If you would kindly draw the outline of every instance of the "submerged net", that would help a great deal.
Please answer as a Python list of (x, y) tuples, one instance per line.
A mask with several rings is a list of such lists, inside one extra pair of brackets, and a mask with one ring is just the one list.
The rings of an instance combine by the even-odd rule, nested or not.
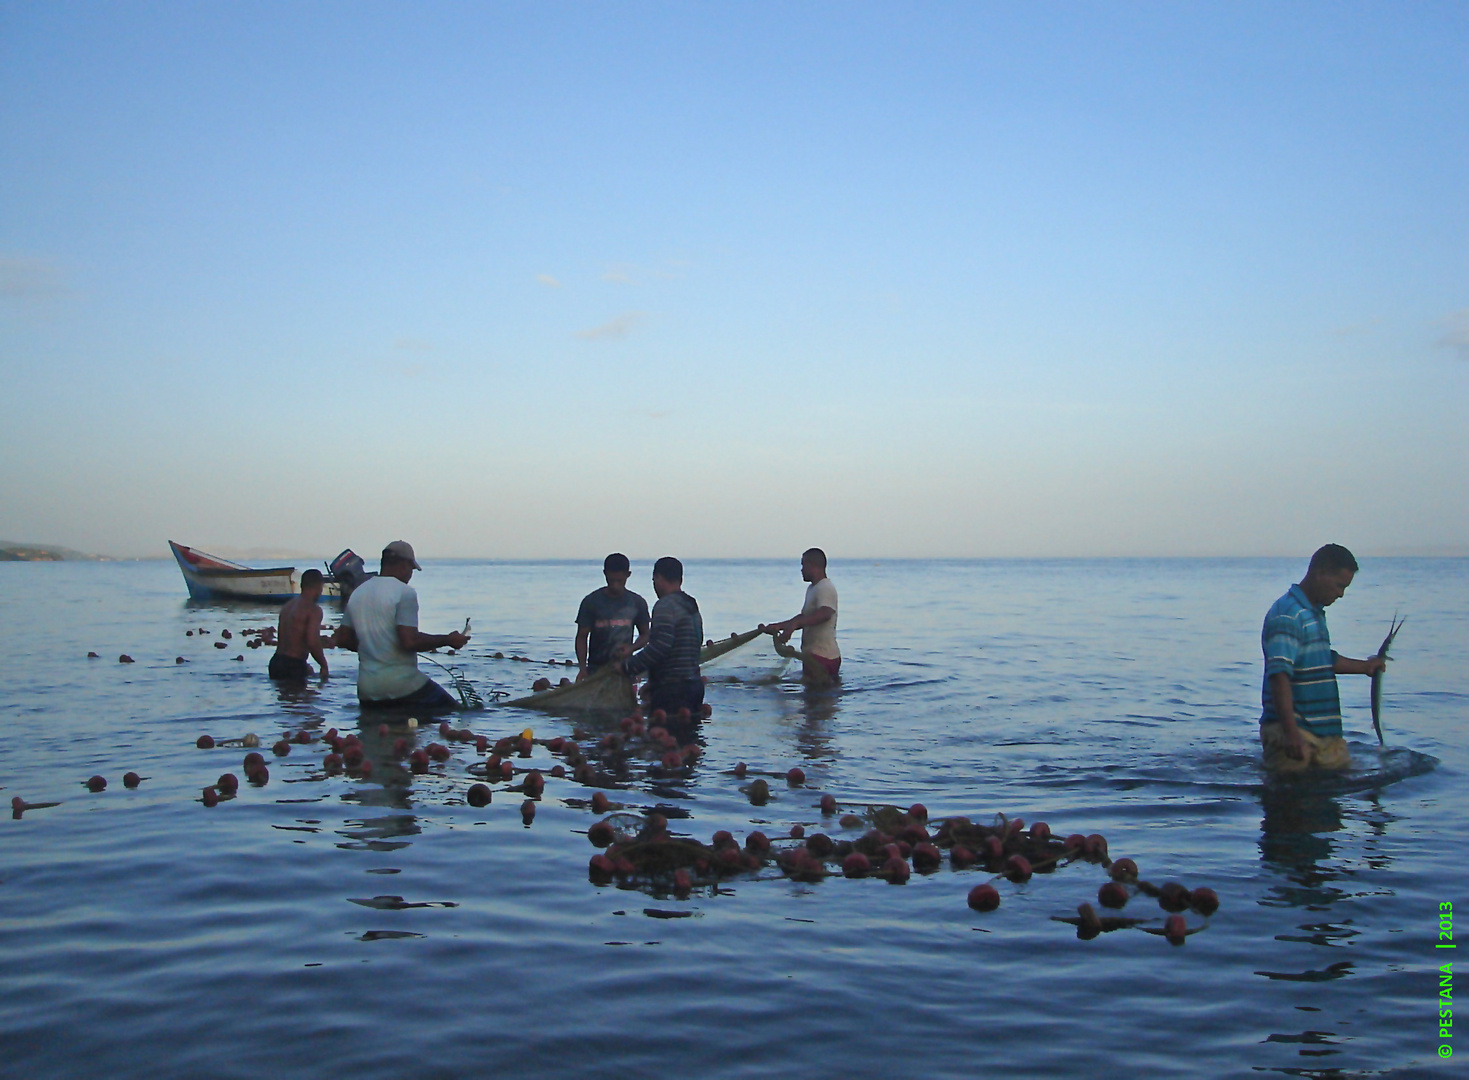
[(710, 641), (700, 651), (701, 672), (712, 682), (744, 682), (749, 683), (772, 682), (779, 680), (790, 665), (790, 657), (783, 652), (787, 647), (777, 645), (773, 637), (758, 628), (717, 641)]
[(612, 667), (606, 667), (591, 674), (580, 682), (565, 686), (560, 686), (504, 702), (508, 707), (539, 709), (548, 711), (583, 710), (631, 711), (637, 704), (631, 680)]

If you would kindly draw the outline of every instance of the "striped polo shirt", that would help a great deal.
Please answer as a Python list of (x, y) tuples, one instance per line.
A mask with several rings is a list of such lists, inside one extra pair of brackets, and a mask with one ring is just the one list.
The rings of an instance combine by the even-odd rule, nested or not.
[(1337, 654), (1331, 649), (1324, 609), (1309, 600), (1300, 585), (1296, 584), (1269, 609), (1262, 628), (1262, 646), (1265, 664), (1262, 695), (1263, 703), (1262, 723), (1278, 722), (1268, 681), (1273, 674), (1283, 672), (1290, 676), (1298, 726), (1319, 737), (1342, 736), (1341, 709), (1334, 669)]

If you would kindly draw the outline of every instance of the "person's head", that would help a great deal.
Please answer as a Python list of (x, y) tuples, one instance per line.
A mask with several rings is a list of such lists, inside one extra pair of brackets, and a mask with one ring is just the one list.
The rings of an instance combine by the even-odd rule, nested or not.
[(801, 559), (802, 580), (813, 583), (822, 580), (826, 575), (827, 558), (823, 550), (819, 548), (813, 547), (803, 552)]
[(382, 575), (396, 578), (406, 583), (410, 580), (414, 571), (422, 569), (416, 560), (414, 549), (407, 541), (398, 540), (392, 542), (384, 548), (381, 554), (381, 563), (380, 567)]
[(655, 594), (660, 598), (670, 593), (679, 591), (682, 585), (683, 569), (681, 562), (675, 558), (666, 556), (658, 559), (654, 564), (652, 577)]
[(630, 562), (625, 554), (617, 553), (611, 553), (604, 560), (604, 574), (609, 590), (615, 595), (620, 594), (625, 588), (630, 575)]
[(312, 600), (319, 597), (324, 585), (324, 579), (321, 571), (311, 568), (303, 572), (300, 585), (302, 596)]
[(1311, 601), (1321, 607), (1329, 606), (1342, 596), (1351, 583), (1358, 568), (1357, 561), (1348, 549), (1338, 544), (1327, 544), (1317, 550), (1311, 558), (1307, 574), (1300, 584)]

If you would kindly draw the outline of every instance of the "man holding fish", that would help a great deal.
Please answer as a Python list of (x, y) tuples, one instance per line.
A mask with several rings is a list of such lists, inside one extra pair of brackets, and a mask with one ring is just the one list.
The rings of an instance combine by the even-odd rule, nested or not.
[(1336, 679), (1338, 674), (1363, 674), (1373, 677), (1375, 694), (1392, 634), (1377, 655), (1365, 660), (1342, 657), (1331, 648), (1324, 609), (1342, 597), (1359, 567), (1352, 553), (1339, 544), (1328, 544), (1313, 553), (1306, 576), (1270, 607), (1261, 632), (1265, 665), (1262, 698), (1261, 736), (1265, 766), (1273, 771), (1296, 772), (1311, 767), (1339, 769), (1351, 766), (1350, 754), (1342, 734), (1341, 708)]

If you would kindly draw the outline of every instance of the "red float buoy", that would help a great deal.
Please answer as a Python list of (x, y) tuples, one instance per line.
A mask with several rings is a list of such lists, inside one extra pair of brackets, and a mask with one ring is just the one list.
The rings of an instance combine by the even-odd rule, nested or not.
[(1023, 856), (1016, 854), (1009, 857), (1006, 861), (1005, 871), (1008, 878), (1013, 882), (1022, 883), (1029, 880), (1033, 873), (1030, 861)]
[(343, 767), (343, 757), (334, 752), (326, 755), (323, 760), (323, 767), (328, 773), (333, 773), (339, 770)]
[(834, 844), (830, 837), (823, 833), (816, 833), (806, 839), (806, 848), (815, 857), (824, 858), (834, 850)]
[(274, 743), (272, 747), (273, 753), (277, 756), (287, 756), (290, 752), (290, 743), (283, 739)]
[(742, 761), (736, 763), (733, 770), (733, 774), (739, 778), (743, 778), (747, 773), (747, 765)]
[(788, 785), (794, 787), (804, 784), (805, 780), (805, 775), (803, 770), (798, 767), (793, 767), (788, 772), (786, 776)]
[(1126, 882), (1136, 880), (1138, 873), (1137, 864), (1131, 859), (1125, 857), (1114, 861), (1108, 871), (1113, 880)]
[(1188, 889), (1179, 882), (1168, 882), (1161, 888), (1158, 898), (1159, 905), (1163, 910), (1171, 912), (1181, 912), (1191, 905), (1191, 895)]
[(995, 910), (1000, 905), (1000, 894), (991, 884), (982, 884), (970, 889), (968, 896), (968, 906), (976, 911), (987, 912)]
[(899, 857), (891, 857), (884, 862), (881, 872), (886, 878), (890, 884), (903, 884), (907, 882), (911, 874), (911, 870), (907, 861)]
[(753, 854), (762, 855), (770, 851), (770, 841), (764, 833), (759, 831), (755, 831), (748, 834), (745, 844), (746, 849)]
[(609, 846), (615, 838), (615, 832), (612, 825), (606, 821), (600, 821), (593, 824), (588, 830), (587, 835), (590, 842), (596, 847), (603, 848)]
[(525, 824), (530, 824), (534, 818), (536, 813), (536, 805), (534, 801), (526, 800), (521, 805), (521, 815)]
[(202, 801), (204, 806), (208, 807), (212, 807), (217, 805), (219, 801), (219, 796), (216, 790), (212, 787), (206, 787), (202, 789)]
[(130, 771), (124, 775), (123, 780), (125, 787), (132, 789), (137, 788), (140, 784), (142, 779), (139, 774)]
[(1098, 901), (1102, 906), (1113, 909), (1122, 909), (1131, 897), (1124, 885), (1116, 881), (1109, 881), (1100, 887), (1098, 893)]
[(928, 819), (928, 811), (925, 805), (921, 803), (915, 803), (908, 809), (908, 815), (915, 821), (921, 823), (926, 823)]
[(533, 769), (527, 775), (523, 783), (524, 794), (532, 798), (538, 798), (542, 795), (545, 785), (544, 777), (539, 771)]
[(598, 853), (590, 858), (589, 863), (588, 875), (591, 881), (597, 884), (609, 884), (615, 873), (614, 863), (606, 855)]
[(217, 789), (223, 794), (228, 795), (232, 795), (238, 790), (239, 784), (238, 778), (232, 773), (223, 773), (219, 778), (216, 784)]
[(1068, 853), (1074, 853), (1079, 854), (1083, 852), (1086, 846), (1086, 837), (1078, 833), (1068, 835), (1063, 843)]
[(1030, 826), (1030, 838), (1033, 844), (1041, 845), (1047, 843), (1051, 836), (1051, 831), (1048, 824), (1044, 822), (1036, 822)]
[(867, 876), (871, 869), (871, 862), (864, 853), (854, 851), (847, 855), (842, 863), (842, 869), (844, 876), (851, 878)]
[(681, 868), (675, 871), (673, 878), (673, 890), (675, 895), (681, 898), (688, 896), (692, 889), (692, 881), (691, 877), (686, 869)]
[(107, 787), (107, 782), (105, 778), (99, 775), (94, 775), (88, 779), (85, 783), (87, 787), (91, 792), (96, 793), (103, 791)]
[(837, 807), (837, 803), (835, 797), (831, 794), (827, 793), (822, 795), (820, 802), (820, 808), (823, 815), (829, 816), (835, 814)]
[(500, 772), (502, 781), (508, 781), (512, 779), (514, 774), (514, 765), (509, 761), (502, 761), (500, 767)]
[(1206, 887), (1194, 888), (1190, 894), (1191, 906), (1202, 915), (1207, 917), (1213, 914), (1219, 908), (1219, 899), (1214, 890)]
[(215, 741), (212, 736), (206, 734), (198, 737), (196, 741), (196, 747), (200, 749), (212, 749), (215, 745)]
[(1165, 936), (1171, 945), (1180, 946), (1184, 944), (1187, 933), (1187, 924), (1182, 914), (1173, 914), (1168, 917), (1164, 925)]
[(604, 792), (598, 791), (593, 794), (591, 801), (591, 807), (594, 813), (605, 814), (610, 810), (610, 801)]
[(950, 861), (953, 868), (957, 870), (965, 868), (973, 864), (976, 860), (975, 854), (965, 846), (956, 844), (950, 850)]
[(481, 783), (477, 783), (470, 786), (466, 794), (466, 800), (471, 807), (482, 807), (491, 803), (492, 793), (489, 787)]
[(805, 834), (804, 826), (796, 824), (791, 827), (789, 834), (792, 838), (803, 838)]

